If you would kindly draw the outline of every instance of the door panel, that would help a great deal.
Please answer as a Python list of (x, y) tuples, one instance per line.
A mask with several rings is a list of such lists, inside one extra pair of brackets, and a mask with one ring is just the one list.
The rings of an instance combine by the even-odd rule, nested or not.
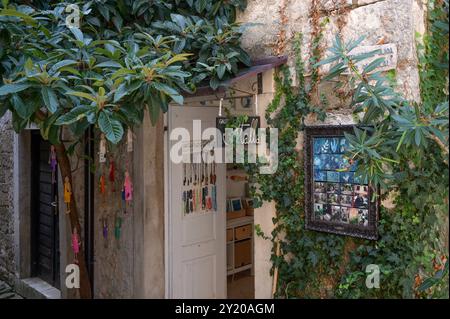
[[(226, 298), (226, 249), (225, 238), (226, 226), (225, 203), (225, 165), (216, 163), (217, 211), (212, 211), (184, 214), (182, 202), (182, 193), (187, 188), (183, 184), (183, 163), (175, 164), (170, 159), (170, 148), (179, 141), (169, 141), (168, 175), (169, 203), (168, 207), (169, 273), (169, 297), (174, 298)], [(169, 109), (169, 135), (174, 128), (186, 128), (191, 135), (191, 143), (197, 143), (200, 141), (193, 141), (193, 120), (201, 120), (201, 130), (214, 127), (218, 109), (209, 107), (200, 107), (192, 108), (172, 106)]]
[(60, 283), (59, 264), (60, 253), (59, 250), (59, 224), (58, 219), (53, 202), (57, 202), (55, 197), (57, 193), (57, 183), (52, 184), (52, 176), (50, 166), (48, 162), (50, 150), (50, 144), (42, 139), (38, 132), (32, 132), (32, 148), (31, 152), (32, 158), (32, 179), (31, 183), (32, 197), (31, 213), (32, 219), (32, 234), (31, 238), (32, 254), (32, 271), (33, 275), (39, 277), (53, 286), (59, 288)]
[(216, 284), (216, 258), (215, 254), (211, 254), (211, 255), (187, 261), (183, 265), (184, 269), (183, 274), (184, 298), (197, 299), (215, 298), (217, 289)]

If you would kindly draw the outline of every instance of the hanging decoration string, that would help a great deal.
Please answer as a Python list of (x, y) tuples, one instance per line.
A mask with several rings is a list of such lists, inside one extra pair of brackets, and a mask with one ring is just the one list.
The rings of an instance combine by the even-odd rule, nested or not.
[(222, 115), (222, 112), (223, 98), (220, 98), (219, 109), (219, 117), (223, 116)]
[(258, 115), (258, 94), (255, 94), (255, 115)]

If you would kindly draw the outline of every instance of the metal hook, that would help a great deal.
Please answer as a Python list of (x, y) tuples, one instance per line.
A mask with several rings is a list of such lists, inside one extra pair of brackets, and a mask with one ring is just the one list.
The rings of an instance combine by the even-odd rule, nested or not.
[(223, 98), (224, 97), (220, 98), (219, 109), (219, 117), (223, 116), (222, 115), (222, 110)]

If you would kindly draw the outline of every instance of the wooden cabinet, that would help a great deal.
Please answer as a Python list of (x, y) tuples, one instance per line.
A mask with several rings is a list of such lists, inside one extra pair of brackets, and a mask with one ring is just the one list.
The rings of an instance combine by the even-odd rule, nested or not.
[(243, 226), (237, 227), (234, 230), (235, 236), (235, 240), (240, 240), (249, 238), (253, 235), (252, 234), (253, 229), (252, 224), (248, 224)]
[(228, 242), (232, 242), (234, 240), (233, 229), (227, 229), (226, 232), (226, 241)]
[(247, 240), (240, 241), (235, 243), (234, 256), (234, 263), (235, 268), (240, 268), (240, 267), (248, 265), (252, 263), (252, 254), (251, 239), (245, 239)]
[(227, 274), (231, 275), (251, 268), (253, 273), (253, 257), (254, 253), (253, 244), (253, 216), (244, 216), (244, 217), (233, 219), (227, 221), (227, 229), (226, 233), (227, 243), (226, 250), (227, 248)]

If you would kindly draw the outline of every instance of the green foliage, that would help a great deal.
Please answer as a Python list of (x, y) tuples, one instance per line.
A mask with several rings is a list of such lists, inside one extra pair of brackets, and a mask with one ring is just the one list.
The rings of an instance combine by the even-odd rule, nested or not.
[[(170, 102), (183, 104), (182, 91), (191, 92), (199, 85), (208, 84), (215, 88), (238, 71), (239, 67), (250, 63), (248, 55), (241, 49), (239, 43), (242, 27), (234, 22), (237, 9), (244, 9), (247, 2), (242, 0), (226, 1), (197, 0), (187, 1), (172, 0), (168, 1), (97, 0), (88, 2), (70, 1), (34, 1), (32, 5), (27, 1), (3, 1), (0, 7), (0, 71), (3, 81), (0, 87), (0, 113), (2, 117), (8, 108), (13, 114), (13, 126), (18, 132), (30, 122), (38, 123), (45, 138), (50, 138), (52, 143), (58, 143), (62, 126), (67, 126), (76, 138), (80, 138), (90, 125), (98, 127), (111, 143), (119, 143), (125, 129), (142, 123), (145, 108), (149, 111), (152, 123), (156, 122), (161, 112), (166, 112)], [(66, 19), (73, 10), (65, 11), (72, 4), (78, 5), (80, 16), (79, 28), (66, 26)]]
[[(339, 78), (338, 85), (355, 88), (351, 95), (355, 118), (361, 118), (360, 128), (347, 136), (351, 145), (349, 156), (358, 161), (358, 174), (381, 186), (383, 199), (390, 198), (394, 205), (393, 209), (382, 208), (380, 214), (378, 242), (307, 231), (304, 224), (304, 186), (302, 161), (297, 150), (297, 139), (304, 117), (318, 109), (311, 102), (309, 91), (317, 76), (309, 84), (304, 78), (304, 65), (297, 56), (296, 70), (299, 88), (292, 87), (287, 69), (283, 68), (276, 78), (276, 93), (272, 103), (268, 108), (266, 116), (270, 126), (279, 128), (279, 166), (275, 175), (259, 175), (254, 165), (244, 165), (252, 180), (258, 188), (252, 187), (256, 206), (263, 201), (274, 201), (277, 214), (273, 220), (275, 227), (271, 234), (265, 234), (257, 227), (258, 235), (274, 243), (271, 259), (279, 274), (276, 296), (283, 298), (415, 298), (448, 297), (448, 255), (444, 243), (449, 238), (442, 238), (442, 224), (448, 223), (449, 172), (448, 167), (448, 66), (441, 62), (448, 58), (448, 29), (443, 28), (448, 21), (448, 5), (437, 7), (431, 2), (430, 18), (433, 22), (431, 31), (441, 28), (439, 32), (431, 32), (426, 36), (428, 47), (433, 53), (423, 61), (421, 78), (423, 103), (419, 104), (405, 100), (392, 86), (395, 74), (390, 73), (386, 75), (375, 71), (383, 60), (377, 59), (360, 70), (360, 63), (375, 53), (353, 56), (348, 53), (360, 44), (362, 38), (345, 44), (337, 36), (329, 57), (313, 65), (313, 69), (328, 63), (334, 63), (325, 79), (332, 79), (349, 70), (348, 83)], [(380, 289), (367, 289), (366, 284), (366, 265), (379, 265), (380, 273)], [(299, 57), (300, 46), (298, 40), (293, 44)], [(277, 242), (281, 247), (281, 256), (276, 255)], [(313, 64), (319, 60), (313, 52)]]

